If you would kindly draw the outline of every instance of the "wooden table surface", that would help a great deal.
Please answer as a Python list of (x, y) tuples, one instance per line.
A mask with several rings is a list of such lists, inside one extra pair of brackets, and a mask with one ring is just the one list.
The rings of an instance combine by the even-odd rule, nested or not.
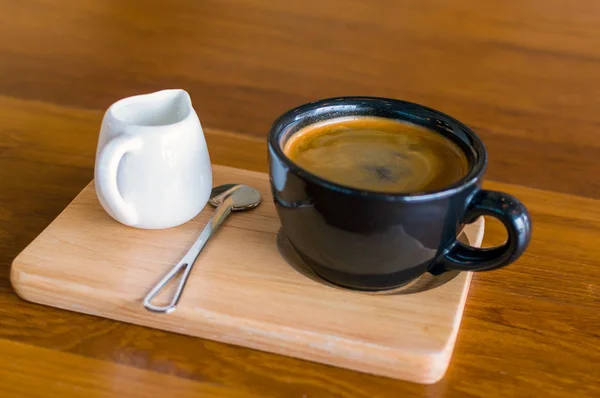
[[(422, 396), (433, 397), (571, 397), (600, 396), (600, 200), (600, 50), (600, 2), (593, 0), (453, 0), (381, 0), (231, 1), (0, 0), (0, 395), (4, 397), (55, 396), (147, 396), (372, 397)], [(92, 178), (97, 135), (104, 110), (117, 98), (176, 86), (189, 91), (205, 128), (213, 163), (266, 171), (265, 135), (273, 119), (288, 108), (314, 99), (342, 95), (388, 96), (418, 102), (449, 113), (473, 127), (488, 146), (490, 157), (488, 176), (494, 186), (516, 194), (529, 206), (535, 222), (531, 248), (518, 262), (503, 270), (475, 275), (452, 362), (445, 378), (435, 385), (425, 386), (374, 376), (27, 303), (16, 296), (9, 283), (10, 261), (48, 224)], [(491, 222), (488, 244), (502, 240), (502, 230)]]

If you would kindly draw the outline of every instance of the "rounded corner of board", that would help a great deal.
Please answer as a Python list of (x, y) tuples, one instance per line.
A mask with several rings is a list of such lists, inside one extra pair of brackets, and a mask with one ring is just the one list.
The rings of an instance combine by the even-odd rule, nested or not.
[(441, 381), (445, 376), (449, 367), (450, 361), (450, 357), (444, 353), (435, 353), (428, 356), (427, 361), (426, 371), (418, 375), (414, 381), (421, 384), (430, 385), (435, 384)]
[(17, 256), (11, 264), (10, 271), (10, 283), (13, 289), (17, 296), (24, 300), (31, 301), (29, 297), (28, 290), (26, 284), (27, 276), (26, 272), (22, 268), (22, 263), (20, 263), (20, 256)]

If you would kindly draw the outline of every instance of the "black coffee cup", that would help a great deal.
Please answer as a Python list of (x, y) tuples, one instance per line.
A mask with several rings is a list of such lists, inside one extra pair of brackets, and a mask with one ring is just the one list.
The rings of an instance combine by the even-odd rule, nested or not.
[[(483, 271), (500, 268), (514, 262), (527, 248), (531, 235), (531, 221), (526, 207), (515, 198), (505, 193), (480, 189), (487, 162), (487, 154), (481, 139), (464, 124), (438, 111), (417, 104), (392, 99), (365, 97), (344, 97), (323, 100), (302, 105), (285, 113), (274, 122), (268, 137), (270, 180), (273, 197), (284, 233), (298, 254), (317, 275), (334, 284), (356, 290), (383, 290), (399, 287), (428, 272), (436, 275), (450, 270)], [(285, 155), (283, 148), (287, 140), (298, 130), (317, 122), (346, 116), (374, 116), (395, 119), (419, 125), (451, 139), (463, 149), (470, 166), (468, 174), (457, 182), (441, 190), (422, 194), (392, 194), (356, 189), (325, 180), (298, 166)], [(508, 231), (507, 242), (495, 248), (474, 248), (457, 241), (457, 234), (462, 226), (484, 215), (494, 217), (501, 221)]]

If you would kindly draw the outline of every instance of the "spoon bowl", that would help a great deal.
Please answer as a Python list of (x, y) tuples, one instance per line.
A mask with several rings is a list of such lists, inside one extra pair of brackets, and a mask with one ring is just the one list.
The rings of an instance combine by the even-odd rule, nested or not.
[(231, 197), (233, 201), (231, 211), (241, 211), (253, 209), (259, 205), (261, 201), (261, 196), (258, 190), (247, 185), (239, 184), (223, 184), (212, 189), (209, 202), (212, 206), (216, 207), (220, 206), (226, 197)]

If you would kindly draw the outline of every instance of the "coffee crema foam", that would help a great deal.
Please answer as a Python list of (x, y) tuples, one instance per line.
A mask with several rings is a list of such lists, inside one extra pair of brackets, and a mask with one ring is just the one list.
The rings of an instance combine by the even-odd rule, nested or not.
[(322, 178), (341, 185), (364, 190), (389, 193), (416, 193), (440, 190), (463, 178), (468, 172), (469, 163), (462, 149), (448, 138), (436, 132), (423, 127), (396, 120), (386, 118), (365, 116), (333, 119), (304, 127), (290, 137), (284, 147), (285, 154), (297, 165)]

